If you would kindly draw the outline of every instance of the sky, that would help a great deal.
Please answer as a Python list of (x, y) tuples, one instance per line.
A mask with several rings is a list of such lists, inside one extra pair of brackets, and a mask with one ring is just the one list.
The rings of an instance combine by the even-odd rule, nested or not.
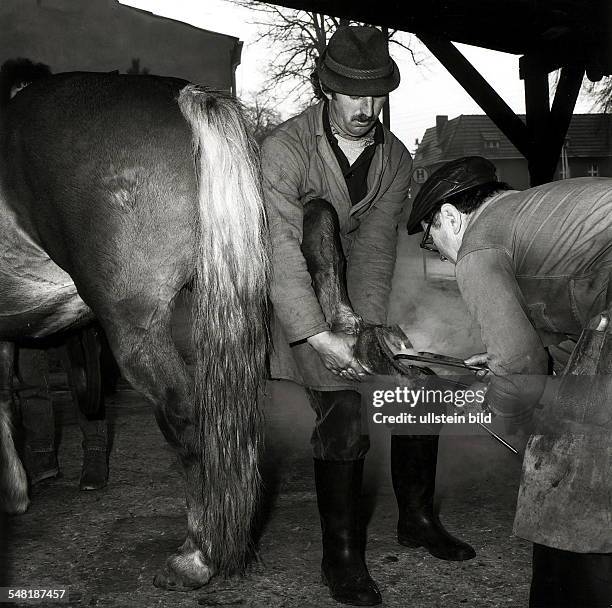
[[(399, 88), (391, 94), (391, 129), (412, 152), (415, 148), (415, 140), (420, 140), (427, 128), (435, 126), (436, 115), (446, 115), (451, 119), (462, 114), (484, 114), (480, 108), (446, 70), (413, 35), (410, 40), (421, 62), (417, 67), (408, 52), (392, 45), (392, 54), (400, 69), (401, 81)], [(264, 43), (255, 43), (259, 27), (252, 23), (256, 18), (251, 11), (234, 5), (226, 0), (119, 0), (123, 4), (132, 6), (194, 25), (201, 28), (238, 37), (244, 42), (241, 64), (236, 71), (238, 96), (247, 101), (258, 91), (265, 79), (264, 67), (275, 50)], [(523, 82), (518, 78), (519, 56), (457, 44), (458, 48), (515, 112), (521, 113), (525, 111)], [(574, 113), (587, 113), (592, 111), (592, 102), (585, 96), (581, 94)], [(296, 112), (296, 106), (287, 102), (278, 108), (285, 119)]]

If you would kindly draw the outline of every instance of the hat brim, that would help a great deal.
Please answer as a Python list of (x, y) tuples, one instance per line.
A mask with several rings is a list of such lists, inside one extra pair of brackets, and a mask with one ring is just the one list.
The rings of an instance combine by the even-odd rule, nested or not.
[(393, 66), (393, 72), (388, 76), (375, 79), (356, 79), (343, 76), (333, 71), (323, 63), (318, 67), (318, 74), (320, 82), (330, 90), (342, 94), (360, 96), (384, 96), (397, 88), (400, 82), (400, 73), (396, 63), (391, 59)]

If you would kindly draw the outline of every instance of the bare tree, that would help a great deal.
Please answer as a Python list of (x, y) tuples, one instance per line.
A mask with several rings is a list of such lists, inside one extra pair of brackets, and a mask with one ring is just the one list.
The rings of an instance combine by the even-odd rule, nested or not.
[(273, 109), (274, 102), (269, 97), (262, 93), (258, 93), (255, 97), (252, 102), (244, 105), (246, 117), (249, 129), (259, 145), (265, 138), (282, 120), (279, 112)]
[[(253, 24), (260, 26), (256, 43), (266, 43), (275, 55), (271, 54), (267, 72), (267, 78), (263, 91), (267, 93), (283, 91), (284, 97), (292, 101), (312, 100), (311, 75), (321, 54), (325, 48), (330, 37), (339, 26), (353, 24), (357, 22), (307, 11), (284, 8), (253, 0), (230, 0), (232, 3), (251, 10), (254, 16)], [(411, 48), (409, 42), (404, 42), (400, 33), (396, 30), (388, 30), (389, 42), (410, 53), (416, 64), (419, 60)]]
[(588, 82), (584, 85), (587, 93), (590, 96), (594, 103), (594, 107), (600, 111), (606, 113), (612, 113), (612, 76), (607, 76), (598, 82)]
[(126, 72), (126, 74), (133, 75), (145, 75), (149, 74), (149, 70), (146, 66), (141, 68), (140, 63), (140, 58), (132, 58), (131, 66)]

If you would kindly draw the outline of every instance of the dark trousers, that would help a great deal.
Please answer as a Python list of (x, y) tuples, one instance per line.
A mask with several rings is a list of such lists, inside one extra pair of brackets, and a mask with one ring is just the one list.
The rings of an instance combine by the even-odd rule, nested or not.
[(358, 392), (349, 390), (337, 391), (319, 391), (307, 389), (307, 394), (311, 405), (316, 415), (315, 425), (311, 439), (314, 458), (319, 460), (346, 461), (364, 459), (370, 445), (367, 426), (364, 429), (364, 422), (361, 412), (361, 397)]
[[(31, 452), (55, 452), (55, 422), (54, 411), (49, 389), (49, 356), (46, 350), (21, 347), (19, 351), (19, 373), (23, 383), (19, 391), (21, 418), (27, 444)], [(107, 423), (102, 412), (100, 416), (93, 418), (87, 418), (80, 410), (77, 404), (76, 395), (72, 394), (76, 409), (77, 420), (83, 435), (83, 449), (102, 450), (107, 450)]]
[(533, 575), (530, 596), (530, 608), (607, 608), (612, 606), (612, 554), (581, 554), (534, 544), (533, 551)]

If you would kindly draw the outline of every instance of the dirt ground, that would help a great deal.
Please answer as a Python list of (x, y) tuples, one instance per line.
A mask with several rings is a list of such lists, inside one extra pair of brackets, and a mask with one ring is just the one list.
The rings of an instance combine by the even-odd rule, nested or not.
[[(34, 588), (68, 588), (71, 606), (121, 608), (216, 606), (240, 606), (258, 608), (302, 608), (336, 606), (320, 581), (320, 530), (315, 500), (309, 438), (313, 416), (300, 389), (288, 383), (271, 382), (266, 406), (267, 444), (263, 467), (266, 515), (258, 544), (259, 558), (244, 578), (213, 579), (207, 587), (188, 593), (165, 592), (152, 586), (153, 577), (169, 553), (181, 544), (184, 534), (184, 506), (180, 472), (155, 423), (152, 413), (141, 397), (125, 384), (108, 402), (108, 413), (113, 425), (114, 442), (110, 460), (111, 474), (107, 490), (85, 493), (77, 490), (81, 460), (80, 433), (62, 378), (58, 377), (55, 394), (61, 431), (59, 455), (63, 475), (33, 488), (31, 509), (24, 515), (0, 521), (0, 585)], [(371, 574), (379, 584), (386, 607), (423, 608), (466, 606), (471, 608), (527, 606), (530, 571), (530, 544), (512, 536), (512, 525), (521, 461), (484, 435), (442, 436), (438, 470), (438, 499), (443, 520), (449, 529), (473, 545), (478, 557), (463, 563), (444, 562), (431, 556), (423, 549), (408, 549), (396, 544), (395, 528), (397, 513), (388, 472), (388, 437), (385, 431), (374, 430), (366, 468), (365, 499), (370, 512), (367, 554)], [(396, 276), (392, 314), (421, 347), (437, 345), (439, 352), (466, 355), (478, 348), (478, 334), (464, 315), (453, 284), (447, 281), (421, 282), (419, 257), (413, 253), (413, 243), (401, 242), (401, 263)], [(418, 281), (419, 303), (405, 297)], [(177, 327), (177, 336), (184, 340), (185, 327)]]

